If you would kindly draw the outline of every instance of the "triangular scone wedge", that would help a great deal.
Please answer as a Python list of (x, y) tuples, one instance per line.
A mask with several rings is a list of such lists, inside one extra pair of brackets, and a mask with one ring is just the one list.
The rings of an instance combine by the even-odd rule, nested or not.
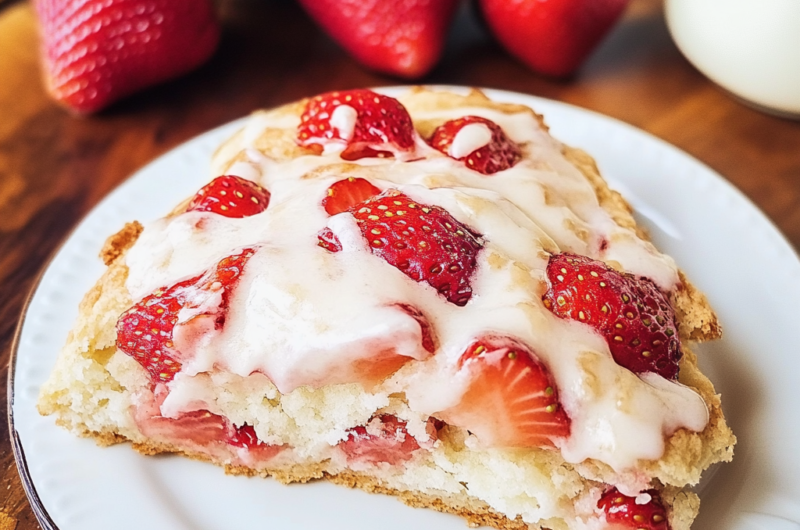
[[(417, 157), (348, 160), (297, 144), (297, 130), (306, 101), (254, 114), (246, 126), (218, 149), (212, 162), (212, 175), (233, 174), (257, 182), (273, 193), (266, 211), (248, 219), (228, 220), (207, 212), (186, 212), (189, 197), (164, 219), (144, 228), (134, 221), (109, 239), (101, 255), (108, 269), (81, 303), (79, 317), (40, 396), (39, 410), (76, 434), (95, 438), (100, 446), (129, 440), (142, 454), (176, 453), (224, 466), (230, 473), (271, 476), (285, 483), (323, 479), (373, 492), (396, 495), (406, 504), (462, 515), (470, 524), (507, 529), (600, 529), (608, 516), (597, 503), (613, 487), (634, 497), (645, 489), (658, 496), (672, 530), (687, 530), (697, 514), (700, 502), (691, 489), (709, 465), (731, 459), (735, 438), (726, 424), (714, 386), (699, 370), (690, 343), (719, 338), (720, 326), (705, 297), (648, 242), (623, 198), (605, 184), (589, 154), (552, 140), (541, 117), (525, 106), (494, 102), (477, 90), (461, 95), (418, 88), (399, 97), (414, 122)], [(412, 317), (432, 330), (434, 348), (379, 380), (365, 381), (345, 370), (331, 369), (332, 382), (305, 373), (292, 358), (276, 361), (275, 349), (264, 348), (265, 360), (246, 358), (231, 349), (250, 351), (251, 318), (276, 314), (277, 296), (297, 295), (284, 325), (304, 324), (317, 295), (271, 278), (299, 279), (297, 271), (271, 268), (285, 254), (297, 253), (319, 265), (316, 269), (297, 262), (297, 269), (317, 271), (324, 278), (307, 280), (316, 290), (355, 281), (336, 255), (317, 245), (316, 232), (325, 228), (340, 230), (343, 246), (353, 244), (352, 263), (379, 263), (364, 270), (365, 284), (377, 271), (388, 276), (370, 284), (413, 300)], [(614, 253), (617, 239), (650, 256), (674, 278), (664, 291), (672, 304), (683, 349), (678, 382), (645, 380), (613, 362), (605, 344), (582, 324), (569, 324), (549, 314), (541, 300), (548, 283), (543, 270), (550, 256), (564, 251), (589, 256), (626, 271), (623, 252)], [(397, 189), (443, 209), (481, 237), (471, 301), (455, 308), (434, 291), (393, 272), (366, 249), (345, 240), (350, 212), (331, 217), (319, 206), (331, 184), (343, 178), (364, 179), (383, 189)], [(553, 373), (562, 407), (573, 418), (571, 434), (543, 446), (511, 447), (488, 444), (467, 427), (442, 421), (464, 390), (458, 352), (479, 334), (535, 329), (529, 344), (514, 334)], [(155, 381), (139, 363), (119, 349), (117, 323), (121, 315), (153, 291), (204, 273), (225, 257), (250, 246), (256, 249), (224, 303), (231, 311), (201, 336), (198, 354), (181, 356), (183, 367), (172, 380)], [(583, 408), (616, 392), (618, 405), (609, 412), (641, 421), (634, 396), (661, 396), (660, 387), (707, 409), (705, 427), (657, 430), (662, 423), (642, 422), (658, 439), (642, 438), (659, 453), (649, 458), (614, 453), (613, 443), (624, 444), (612, 418), (587, 418)], [(423, 144), (444, 121), (475, 114), (496, 122), (520, 147), (522, 156), (511, 169), (489, 176), (480, 175)], [(331, 317), (303, 330), (325, 336), (327, 326), (343, 326), (339, 333), (361, 333), (360, 328)], [(609, 444), (595, 443), (579, 426), (609, 424)], [(312, 233), (298, 227), (296, 238), (287, 243), (293, 219), (304, 212), (318, 225)], [(286, 351), (307, 347), (315, 338), (285, 337)], [(559, 337), (561, 361), (546, 350), (548, 330)], [(211, 237), (223, 238), (212, 251), (195, 250)], [(682, 417), (663, 403), (655, 413)], [(342, 311), (366, 316), (341, 299)], [(449, 322), (459, 321), (463, 337), (452, 331)], [(273, 292), (254, 306), (245, 301)], [(193, 253), (188, 265), (178, 252)], [(346, 362), (369, 357), (369, 350)], [(404, 298), (394, 305), (405, 307), (411, 303)], [(203, 369), (199, 356), (210, 359)]]

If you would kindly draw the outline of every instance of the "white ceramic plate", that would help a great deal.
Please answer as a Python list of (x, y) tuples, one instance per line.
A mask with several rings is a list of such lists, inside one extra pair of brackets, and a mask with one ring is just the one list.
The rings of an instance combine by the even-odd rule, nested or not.
[[(696, 530), (800, 530), (800, 356), (798, 352), (800, 264), (794, 251), (762, 213), (740, 193), (713, 171), (674, 147), (624, 123), (562, 103), (509, 92), (488, 91), (493, 98), (527, 104), (544, 114), (555, 136), (594, 155), (610, 182), (627, 196), (661, 248), (673, 255), (718, 311), (726, 334), (724, 340), (700, 348), (701, 363), (724, 397), (724, 408), (739, 439), (734, 463), (721, 466), (702, 490), (703, 506)], [(36, 397), (77, 314), (78, 302), (104, 269), (96, 256), (105, 238), (129, 220), (149, 221), (158, 218), (208, 180), (208, 161), (212, 150), (241, 124), (235, 122), (197, 137), (146, 166), (102, 201), (72, 234), (48, 267), (27, 309), (17, 343), (14, 369), (11, 373), (11, 421), (20, 468), (33, 505), (45, 528), (68, 530), (134, 530), (313, 529), (404, 529), (411, 528), (464, 529), (464, 523), (457, 517), (406, 507), (394, 499), (345, 489), (325, 483), (285, 486), (269, 480), (227, 476), (217, 467), (177, 457), (142, 457), (125, 445), (101, 449), (93, 441), (76, 438), (35, 412)]]

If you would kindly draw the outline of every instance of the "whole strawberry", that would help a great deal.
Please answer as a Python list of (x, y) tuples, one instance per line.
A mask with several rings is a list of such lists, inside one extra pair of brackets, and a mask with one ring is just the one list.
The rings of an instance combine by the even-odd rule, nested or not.
[(489, 28), (505, 49), (535, 71), (552, 76), (567, 76), (575, 71), (599, 43), (617, 20), (627, 4), (627, 0), (479, 0), (483, 15)]
[(585, 323), (591, 326), (603, 335), (616, 362), (636, 373), (655, 372), (669, 379), (677, 378), (682, 353), (678, 335), (674, 312), (667, 298), (651, 280), (616, 271), (600, 261), (583, 256), (566, 253), (551, 256), (546, 273), (550, 285), (543, 298), (544, 305), (557, 316)]
[(45, 75), (49, 91), (55, 99), (74, 111), (88, 113), (100, 110), (115, 101), (141, 89), (184, 74), (206, 61), (214, 51), (219, 39), (219, 29), (211, 0), (34, 0), (40, 23)]
[(449, 24), (459, 0), (299, 0), (304, 8), (326, 32), (348, 52), (364, 65), (378, 71), (407, 78), (419, 78), (432, 69), (440, 57)]

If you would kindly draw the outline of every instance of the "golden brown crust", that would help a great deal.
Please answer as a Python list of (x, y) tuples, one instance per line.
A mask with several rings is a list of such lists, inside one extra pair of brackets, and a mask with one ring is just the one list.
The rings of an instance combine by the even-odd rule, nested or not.
[[(224, 465), (226, 473), (233, 475), (258, 476), (265, 478), (270, 477), (284, 484), (297, 483), (305, 483), (317, 480), (328, 480), (337, 484), (352, 488), (357, 488), (368, 492), (395, 496), (410, 507), (431, 508), (441, 512), (457, 515), (465, 519), (470, 527), (490, 526), (502, 530), (532, 530), (542, 528), (537, 525), (528, 525), (518, 518), (513, 520), (491, 509), (486, 503), (470, 496), (434, 495), (415, 492), (403, 491), (385, 486), (381, 481), (367, 474), (350, 471), (329, 473), (325, 462), (308, 465), (298, 465), (271, 469), (257, 470), (244, 466)], [(213, 460), (202, 454), (188, 452), (167, 444), (157, 443), (149, 440), (132, 444), (133, 449), (146, 456), (153, 456), (163, 454), (174, 454), (200, 461), (215, 463)], [(123, 437), (117, 437), (108, 443), (102, 443), (109, 439), (105, 434), (89, 433), (102, 446), (127, 440)]]
[(330, 476), (326, 473), (325, 478), (335, 483), (352, 488), (357, 488), (372, 493), (386, 494), (398, 497), (406, 505), (417, 508), (431, 508), (441, 512), (457, 515), (465, 519), (470, 527), (474, 528), (488, 526), (503, 530), (523, 530), (540, 528), (539, 525), (529, 525), (518, 518), (513, 520), (491, 509), (486, 503), (469, 496), (460, 497), (431, 495), (418, 492), (401, 491), (396, 489), (384, 486), (379, 480), (365, 474), (348, 471)]
[[(251, 146), (263, 155), (275, 160), (286, 160), (314, 153), (313, 149), (299, 146), (296, 142), (294, 128), (273, 128), (267, 127), (250, 143), (246, 143), (245, 128), (239, 131), (221, 145), (215, 152), (212, 158), (212, 176), (225, 175), (234, 163), (249, 159), (245, 148)], [(266, 111), (260, 110), (253, 113), (250, 119), (256, 119), (260, 116), (265, 115), (299, 124), (301, 115), (307, 100), (292, 103)]]
[(100, 253), (100, 257), (105, 265), (109, 266), (134, 244), (143, 230), (143, 226), (137, 221), (128, 223), (118, 232), (107, 239)]
[(719, 339), (722, 335), (722, 328), (715, 313), (711, 308), (705, 295), (690, 282), (683, 272), (679, 271), (680, 286), (673, 294), (671, 301), (679, 323), (679, 333), (683, 339), (699, 342)]

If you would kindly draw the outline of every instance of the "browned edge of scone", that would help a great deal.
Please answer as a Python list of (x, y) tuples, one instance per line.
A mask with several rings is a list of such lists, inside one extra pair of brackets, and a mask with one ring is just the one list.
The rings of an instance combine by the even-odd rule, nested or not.
[[(360, 489), (367, 492), (394, 496), (407, 505), (416, 508), (428, 508), (458, 516), (465, 520), (468, 526), (474, 528), (486, 526), (504, 530), (549, 530), (548, 524), (527, 524), (519, 517), (512, 519), (494, 510), (485, 502), (471, 496), (437, 495), (418, 492), (403, 491), (386, 486), (377, 479), (365, 473), (348, 471), (332, 474), (324, 470), (326, 462), (316, 464), (293, 466), (286, 468), (255, 470), (246, 466), (225, 465), (226, 474), (266, 478), (272, 478), (284, 484), (303, 483), (319, 480), (327, 480), (342, 486)], [(667, 486), (660, 489), (663, 501), (674, 508), (670, 513), (672, 528), (679, 529), (689, 528), (699, 509), (699, 500), (695, 494), (676, 487)], [(212, 459), (202, 454), (190, 453), (166, 444), (152, 443), (134, 443), (133, 448), (140, 453), (149, 456), (165, 454), (178, 454), (198, 461), (214, 463)]]

